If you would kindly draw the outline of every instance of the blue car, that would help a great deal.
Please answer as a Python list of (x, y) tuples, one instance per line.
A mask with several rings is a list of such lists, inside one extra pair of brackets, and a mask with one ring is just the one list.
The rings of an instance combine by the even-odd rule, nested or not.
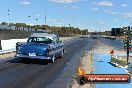
[(54, 62), (56, 58), (61, 57), (63, 57), (65, 51), (64, 48), (64, 44), (60, 41), (58, 36), (54, 34), (42, 33), (34, 33), (30, 35), (26, 43), (17, 43), (16, 46), (16, 52), (17, 50), (16, 56), (18, 60), (22, 61), (24, 59), (34, 59), (47, 60), (53, 62)]

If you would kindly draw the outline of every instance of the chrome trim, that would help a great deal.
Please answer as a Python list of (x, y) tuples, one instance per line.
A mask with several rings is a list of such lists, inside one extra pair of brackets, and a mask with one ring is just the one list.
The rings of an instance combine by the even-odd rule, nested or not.
[(29, 56), (21, 54), (16, 54), (16, 57), (21, 58), (25, 58), (29, 59), (27, 58), (34, 59), (45, 59), (50, 60), (51, 58), (47, 56)]

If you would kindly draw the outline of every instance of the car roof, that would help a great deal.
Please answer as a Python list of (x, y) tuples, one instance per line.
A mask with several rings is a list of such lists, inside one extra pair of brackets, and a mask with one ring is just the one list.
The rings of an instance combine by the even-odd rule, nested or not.
[(29, 36), (30, 37), (46, 37), (52, 39), (55, 37), (56, 37), (58, 36), (54, 34), (42, 33), (34, 33)]

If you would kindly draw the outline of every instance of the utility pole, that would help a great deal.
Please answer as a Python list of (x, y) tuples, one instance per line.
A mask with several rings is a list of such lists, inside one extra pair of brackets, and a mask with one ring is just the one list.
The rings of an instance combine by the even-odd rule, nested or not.
[[(29, 25), (28, 27), (27, 25), (28, 31), (29, 31), (33, 31), (32, 30), (32, 28), (31, 28), (30, 24)], [(30, 20), (31, 16), (28, 16), (30, 22)], [(30, 27), (31, 29), (31, 30), (30, 30)]]
[(8, 24), (11, 31), (11, 23), (10, 19), (11, 21), (10, 16), (10, 10), (8, 10), (8, 14), (9, 20), (9, 24)]
[(127, 66), (129, 63), (129, 55), (130, 43), (131, 36), (129, 35), (131, 35), (130, 32), (131, 27), (129, 26), (128, 25), (127, 36), (128, 34), (127, 39)]
[(45, 25), (47, 25), (47, 15), (45, 13)]

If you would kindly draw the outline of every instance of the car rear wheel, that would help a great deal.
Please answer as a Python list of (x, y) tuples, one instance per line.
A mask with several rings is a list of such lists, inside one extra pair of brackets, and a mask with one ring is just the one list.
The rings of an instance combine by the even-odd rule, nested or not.
[(63, 50), (62, 49), (61, 56), (59, 57), (63, 58), (64, 54), (65, 51)]
[(23, 61), (23, 59), (21, 58), (17, 58), (17, 62), (22, 63)]
[(51, 62), (54, 63), (56, 58), (54, 55), (51, 59)]
[(82, 85), (86, 83), (87, 81), (87, 79), (86, 78), (82, 76), (78, 76), (77, 81), (80, 85)]

